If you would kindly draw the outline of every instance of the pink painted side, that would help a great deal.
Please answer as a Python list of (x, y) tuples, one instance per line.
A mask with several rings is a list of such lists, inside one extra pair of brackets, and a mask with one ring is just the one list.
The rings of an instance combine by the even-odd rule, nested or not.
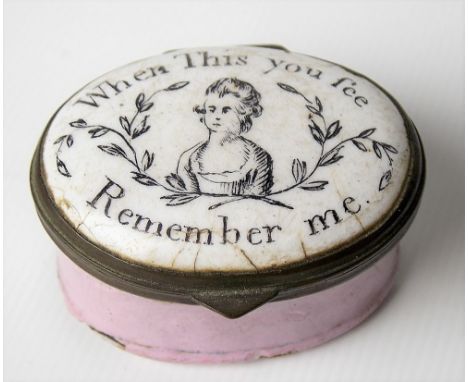
[(96, 329), (113, 337), (124, 345), (126, 350), (148, 357), (166, 361), (211, 363), (240, 361), (275, 356), (314, 347), (348, 331), (369, 316), (382, 302), (390, 289), (397, 266), (398, 252), (395, 248), (375, 264), (352, 279), (321, 292), (294, 299), (269, 303), (238, 319), (228, 319), (201, 306), (158, 301), (137, 296), (112, 287), (91, 276), (79, 268), (64, 255), (59, 255), (59, 274), (68, 307), (76, 317)]

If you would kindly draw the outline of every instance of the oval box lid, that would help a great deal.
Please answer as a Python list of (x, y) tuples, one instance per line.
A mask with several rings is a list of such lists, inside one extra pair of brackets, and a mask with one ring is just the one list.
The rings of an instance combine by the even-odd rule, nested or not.
[(424, 182), (424, 157), (418, 133), (400, 105), (383, 89), (364, 76), (336, 64), (273, 46), (237, 46), (216, 48), (175, 50), (116, 69), (91, 82), (66, 101), (50, 120), (34, 156), (31, 173), (32, 190), (40, 218), (57, 245), (83, 269), (113, 286), (147, 297), (185, 303), (200, 303), (228, 317), (238, 317), (266, 302), (311, 293), (345, 280), (374, 262), (403, 236), (417, 208)]

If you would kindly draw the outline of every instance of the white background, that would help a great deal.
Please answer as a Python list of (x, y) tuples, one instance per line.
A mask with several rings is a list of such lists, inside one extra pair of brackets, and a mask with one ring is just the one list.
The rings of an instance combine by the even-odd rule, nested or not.
[[(289, 381), (459, 381), (463, 380), (464, 292), (463, 221), (464, 199), (464, 136), (463, 1), (330, 1), (326, 2), (272, 1), (171, 1), (9, 1), (5, 2), (4, 133), (4, 270), (4, 300), (5, 380), (34, 382), (113, 381)], [(427, 155), (428, 178), (420, 212), (402, 243), (403, 254), (396, 287), (387, 302), (373, 317), (348, 334), (318, 348), (298, 354), (243, 364), (206, 366), (163, 363), (142, 358), (119, 350), (78, 322), (67, 312), (60, 293), (55, 268), (57, 250), (40, 225), (30, 195), (28, 181), (29, 163), (36, 143), (49, 117), (65, 99), (88, 81), (117, 66), (173, 48), (233, 44), (239, 43), (279, 43), (290, 49), (335, 61), (368, 75), (389, 90), (403, 105), (420, 131)]]

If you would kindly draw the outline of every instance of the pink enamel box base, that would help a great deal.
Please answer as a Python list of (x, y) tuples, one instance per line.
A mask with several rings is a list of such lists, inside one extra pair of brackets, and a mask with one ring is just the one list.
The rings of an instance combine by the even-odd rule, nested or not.
[(63, 255), (58, 256), (59, 274), (68, 307), (73, 315), (93, 328), (112, 337), (129, 351), (143, 356), (166, 361), (210, 363), (243, 361), (295, 352), (314, 347), (348, 331), (364, 320), (381, 304), (391, 287), (397, 265), (398, 251), (396, 247), (376, 263), (352, 279), (323, 291), (302, 297), (269, 303), (237, 319), (228, 319), (201, 306), (159, 301), (134, 295), (109, 286), (88, 274)]

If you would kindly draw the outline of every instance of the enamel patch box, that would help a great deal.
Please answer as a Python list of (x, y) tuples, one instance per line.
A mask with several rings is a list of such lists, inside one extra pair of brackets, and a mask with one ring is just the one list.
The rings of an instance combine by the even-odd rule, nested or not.
[(44, 134), (33, 161), (32, 182), (39, 214), (51, 236), (71, 259), (96, 277), (122, 289), (148, 297), (203, 304), (230, 316), (240, 315), (271, 299), (302, 295), (339, 282), (372, 264), (403, 235), (415, 211), (422, 188), (423, 158), (419, 138), (409, 118), (391, 96), (367, 78), (334, 63), (272, 47), (239, 46), (219, 48), (177, 50), (136, 62), (106, 74), (77, 91), (54, 115)]

